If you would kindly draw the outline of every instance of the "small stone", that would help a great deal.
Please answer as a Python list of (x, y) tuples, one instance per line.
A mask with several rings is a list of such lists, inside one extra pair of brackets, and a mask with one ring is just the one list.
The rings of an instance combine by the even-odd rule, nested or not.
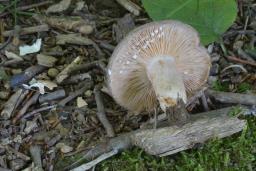
[(91, 97), (93, 93), (93, 91), (92, 90), (88, 90), (84, 93), (86, 97)]
[(59, 74), (59, 70), (55, 68), (50, 68), (48, 71), (48, 76), (52, 78), (54, 78)]
[(12, 140), (17, 143), (22, 143), (22, 139), (21, 135), (18, 135)]
[(212, 76), (216, 76), (219, 72), (219, 65), (216, 63), (214, 63), (211, 68), (210, 71), (210, 75)]
[(60, 151), (65, 154), (65, 153), (69, 153), (69, 152), (73, 151), (73, 147), (71, 147), (63, 143), (59, 143), (55, 145), (57, 146), (55, 147), (60, 148)]
[(8, 91), (0, 91), (0, 99), (7, 100), (9, 98), (10, 92)]
[(57, 60), (55, 57), (50, 56), (41, 54), (37, 54), (37, 60), (38, 64), (44, 66), (49, 67), (53, 67), (55, 63)]

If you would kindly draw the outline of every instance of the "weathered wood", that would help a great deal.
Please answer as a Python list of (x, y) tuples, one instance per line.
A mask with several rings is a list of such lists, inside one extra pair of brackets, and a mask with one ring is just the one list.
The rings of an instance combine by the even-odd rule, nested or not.
[[(190, 121), (182, 126), (174, 126), (164, 127), (156, 129), (141, 129), (131, 132), (122, 134), (108, 140), (99, 144), (90, 150), (86, 152), (82, 158), (87, 160), (91, 160), (105, 153), (107, 153), (113, 150), (120, 152), (133, 146), (137, 146), (143, 149), (148, 153), (154, 155), (164, 156), (169, 155), (191, 148), (196, 144), (201, 143), (216, 137), (221, 138), (229, 136), (240, 131), (244, 128), (246, 124), (246, 120), (240, 120), (234, 116), (228, 115), (232, 107), (225, 108), (193, 115), (190, 116)], [(166, 115), (160, 115), (166, 118), (160, 117), (161, 122), (158, 124), (162, 126), (167, 124), (167, 120)], [(78, 163), (77, 161), (63, 170), (68, 170), (75, 167)], [(151, 125), (152, 128), (154, 123), (149, 122)]]
[(244, 94), (237, 93), (225, 92), (220, 92), (212, 90), (206, 90), (207, 94), (212, 97), (216, 100), (222, 103), (240, 104), (247, 105), (255, 105), (256, 103), (256, 95)]
[(202, 143), (212, 138), (216, 137), (221, 138), (229, 136), (242, 130), (246, 123), (244, 120), (240, 120), (236, 117), (232, 117), (228, 115), (230, 108), (223, 109), (192, 115), (189, 122), (181, 127), (175, 126), (160, 128), (155, 130), (149, 129), (138, 131), (131, 134), (132, 144), (133, 144), (145, 150), (148, 154), (155, 155), (164, 156), (173, 154), (193, 147), (195, 144)]

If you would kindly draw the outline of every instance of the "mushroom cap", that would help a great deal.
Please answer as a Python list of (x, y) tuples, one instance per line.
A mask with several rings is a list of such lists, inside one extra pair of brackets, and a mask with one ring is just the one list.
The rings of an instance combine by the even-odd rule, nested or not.
[(149, 65), (150, 61), (161, 56), (169, 56), (170, 58), (174, 58), (177, 70), (182, 77), (188, 98), (202, 87), (207, 80), (211, 64), (210, 57), (204, 47), (200, 45), (200, 39), (196, 30), (190, 26), (181, 22), (172, 20), (166, 20), (164, 21), (152, 22), (138, 27), (129, 33), (118, 45), (115, 49), (109, 61), (107, 79), (110, 92), (117, 103), (129, 110), (134, 112), (149, 111), (153, 110), (158, 105), (158, 101), (156, 94), (147, 74), (147, 65)]

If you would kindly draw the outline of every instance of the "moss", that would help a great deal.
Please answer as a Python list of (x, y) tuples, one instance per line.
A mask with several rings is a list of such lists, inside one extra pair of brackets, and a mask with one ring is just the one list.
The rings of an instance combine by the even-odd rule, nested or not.
[[(256, 119), (255, 117), (250, 116), (246, 118), (249, 125), (242, 132), (227, 138), (221, 139), (215, 139), (205, 143), (202, 147), (185, 151), (173, 156), (163, 157), (161, 158), (148, 155), (141, 150), (136, 148), (131, 151), (126, 151), (119, 155), (105, 161), (98, 166), (97, 166), (96, 170), (109, 171), (141, 171), (145, 170), (160, 171), (170, 170), (185, 171), (197, 171), (220, 170), (229, 171), (252, 170), (256, 170), (256, 127), (255, 123)], [(240, 111), (235, 107), (233, 113), (236, 113)]]

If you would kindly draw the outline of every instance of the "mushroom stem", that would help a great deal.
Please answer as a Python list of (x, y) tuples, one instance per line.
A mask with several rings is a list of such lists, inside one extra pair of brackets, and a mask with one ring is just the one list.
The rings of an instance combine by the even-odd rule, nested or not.
[(175, 58), (170, 56), (160, 56), (158, 57), (152, 58), (152, 59), (147, 67), (147, 71), (148, 77), (151, 82), (154, 89), (162, 110), (166, 111), (167, 108), (176, 106), (178, 102), (178, 99), (182, 99), (185, 104), (187, 100), (186, 92), (183, 80), (182, 75), (177, 69)]

